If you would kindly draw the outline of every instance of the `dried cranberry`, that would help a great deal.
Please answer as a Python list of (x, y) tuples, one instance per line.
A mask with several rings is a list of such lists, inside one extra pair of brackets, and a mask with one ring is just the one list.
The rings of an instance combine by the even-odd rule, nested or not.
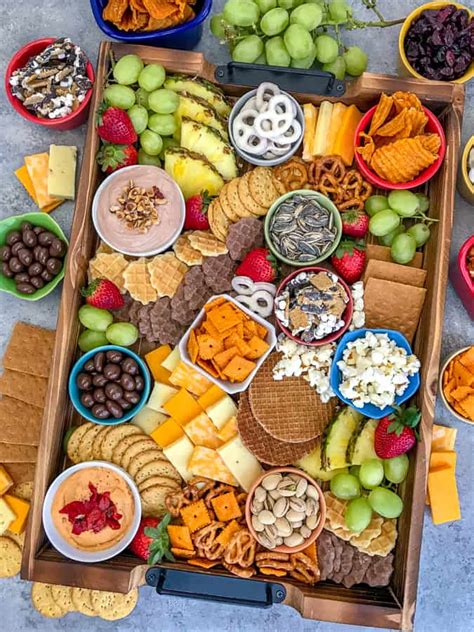
[(116, 511), (116, 506), (110, 498), (110, 492), (99, 493), (96, 487), (89, 482), (90, 498), (83, 501), (73, 501), (64, 506), (59, 512), (67, 515), (69, 520), (72, 524), (72, 534), (78, 535), (86, 531), (90, 531), (97, 533), (101, 531), (107, 526), (113, 529), (119, 529), (120, 525), (119, 521), (123, 516)]

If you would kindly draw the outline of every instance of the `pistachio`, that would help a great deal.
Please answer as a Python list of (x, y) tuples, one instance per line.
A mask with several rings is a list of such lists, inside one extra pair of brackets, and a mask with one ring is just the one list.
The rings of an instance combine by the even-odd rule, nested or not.
[(268, 494), (272, 499), (277, 500), (280, 498), (281, 498), (281, 496), (280, 492), (276, 489), (268, 492)]
[(261, 512), (264, 507), (263, 503), (258, 501), (254, 498), (251, 504), (251, 510), (252, 514), (257, 514)]
[(288, 510), (290, 505), (289, 504), (288, 499), (284, 497), (280, 497), (275, 503), (273, 507), (273, 512), (276, 517), (279, 518), (285, 515)]
[(307, 517), (306, 518), (305, 523), (306, 527), (312, 530), (314, 530), (316, 527), (319, 521), (319, 517), (316, 515), (311, 515)]
[(282, 517), (278, 518), (275, 523), (275, 526), (277, 530), (277, 534), (280, 536), (286, 537), (290, 535), (293, 531), (293, 527), (290, 524), (286, 518)]
[(296, 491), (296, 482), (289, 478), (286, 478), (278, 484), (277, 488), (281, 496), (290, 497), (295, 495)]
[(304, 542), (304, 538), (301, 534), (297, 532), (293, 532), (290, 536), (284, 538), (284, 544), (289, 547), (294, 547), (298, 546)]
[(279, 536), (277, 536), (275, 540), (275, 545), (277, 546), (281, 546), (283, 543), (283, 537)]
[(292, 523), (302, 521), (305, 517), (304, 513), (290, 509), (286, 514), (286, 518)]
[(278, 473), (279, 474), (271, 474), (267, 476), (262, 480), (261, 484), (264, 489), (268, 491), (275, 490), (282, 479), (282, 475)]
[(275, 500), (268, 495), (267, 495), (263, 504), (264, 508), (265, 509), (271, 511), (272, 511), (274, 506)]
[(268, 524), (270, 525), (265, 525), (264, 530), (264, 532), (270, 539), (275, 540), (278, 535), (278, 531), (276, 526), (274, 525), (276, 524)]
[(306, 503), (306, 510), (305, 512), (306, 516), (311, 516), (316, 514), (318, 510), (319, 504), (312, 498), (307, 498)]
[(308, 481), (304, 478), (300, 478), (299, 482), (297, 484), (296, 491), (296, 495), (299, 499), (300, 498), (304, 495), (308, 486)]
[(316, 500), (319, 500), (319, 495), (317, 489), (312, 485), (308, 485), (306, 491), (306, 496), (310, 498), (312, 498)]
[(267, 525), (275, 523), (276, 519), (272, 512), (268, 510), (264, 510), (260, 512), (259, 516), (258, 516), (260, 521), (263, 525)]
[(312, 530), (305, 525), (302, 525), (300, 528), (299, 533), (306, 539), (311, 535), (312, 531)]
[(264, 526), (257, 515), (253, 515), (251, 519), (252, 525), (255, 531), (257, 532), (261, 532), (263, 531), (265, 527)]
[(294, 497), (289, 499), (289, 508), (302, 513), (306, 512), (306, 503), (302, 498)]
[(272, 549), (275, 548), (276, 544), (275, 540), (268, 537), (269, 536), (265, 533), (259, 533), (257, 537), (258, 540), (261, 545), (268, 549)]
[(263, 487), (259, 486), (255, 489), (254, 496), (255, 500), (259, 502), (263, 503), (266, 497), (266, 491)]
[(304, 521), (300, 520), (299, 521), (292, 523), (292, 525), (295, 530), (300, 528), (303, 524), (303, 522)]

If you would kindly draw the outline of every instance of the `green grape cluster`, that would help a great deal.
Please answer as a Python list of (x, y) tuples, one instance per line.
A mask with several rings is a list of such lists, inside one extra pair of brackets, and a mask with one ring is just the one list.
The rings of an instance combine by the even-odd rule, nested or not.
[(210, 29), (214, 36), (228, 45), (233, 61), (249, 63), (262, 63), (277, 66), (307, 69), (315, 67), (331, 72), (339, 79), (343, 79), (347, 75), (355, 77), (360, 75), (367, 69), (368, 55), (358, 46), (345, 46), (340, 35), (343, 29), (350, 30), (367, 26), (392, 26), (383, 19), (378, 22), (362, 22), (352, 17), (352, 9), (346, 0), (227, 0), (222, 13), (214, 15), (210, 22)]
[[(365, 209), (370, 217), (369, 226), (370, 233), (377, 237), (382, 245), (390, 247), (392, 260), (400, 264), (409, 264), (415, 255), (416, 249), (424, 246), (430, 237), (430, 224), (436, 221), (425, 214), (429, 208), (429, 199), (424, 193), (414, 193), (408, 190), (392, 190), (388, 196), (376, 195), (369, 197), (365, 203)], [(402, 220), (411, 220), (413, 223), (407, 227)]]

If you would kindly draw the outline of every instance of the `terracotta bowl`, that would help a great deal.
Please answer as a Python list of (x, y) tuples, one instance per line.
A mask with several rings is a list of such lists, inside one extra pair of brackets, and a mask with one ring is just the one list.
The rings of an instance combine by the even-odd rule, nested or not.
[(302, 551), (316, 540), (324, 527), (326, 515), (326, 504), (324, 496), (320, 486), (316, 483), (314, 479), (300, 469), (293, 467), (280, 467), (267, 470), (255, 481), (249, 491), (246, 503), (245, 512), (246, 521), (250, 532), (254, 538), (258, 540), (257, 534), (252, 525), (251, 518), (252, 515), (250, 507), (253, 500), (255, 489), (260, 485), (261, 481), (269, 475), (278, 473), (287, 474), (296, 474), (306, 480), (317, 489), (319, 497), (319, 512), (320, 518), (316, 527), (310, 536), (301, 545), (293, 547), (289, 547), (285, 545), (281, 545), (270, 550), (285, 553), (296, 553)]
[(446, 397), (443, 386), (443, 376), (447, 369), (450, 362), (459, 355), (469, 350), (472, 345), (457, 350), (448, 356), (444, 362), (440, 371), (439, 376), (439, 382), (438, 391), (445, 406), (453, 416), (454, 416), (459, 420), (469, 424), (472, 426), (474, 424), (474, 420), (468, 418), (463, 416), (454, 409)]

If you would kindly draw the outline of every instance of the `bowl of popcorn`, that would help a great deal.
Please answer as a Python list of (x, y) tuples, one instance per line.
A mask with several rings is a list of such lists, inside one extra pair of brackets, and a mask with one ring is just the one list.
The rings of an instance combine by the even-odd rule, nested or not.
[(411, 346), (403, 335), (398, 331), (383, 329), (360, 329), (346, 333), (340, 340), (335, 353), (330, 374), (330, 384), (337, 397), (369, 418), (379, 419), (393, 412), (395, 408), (412, 397), (420, 385), (420, 361), (412, 352)]

